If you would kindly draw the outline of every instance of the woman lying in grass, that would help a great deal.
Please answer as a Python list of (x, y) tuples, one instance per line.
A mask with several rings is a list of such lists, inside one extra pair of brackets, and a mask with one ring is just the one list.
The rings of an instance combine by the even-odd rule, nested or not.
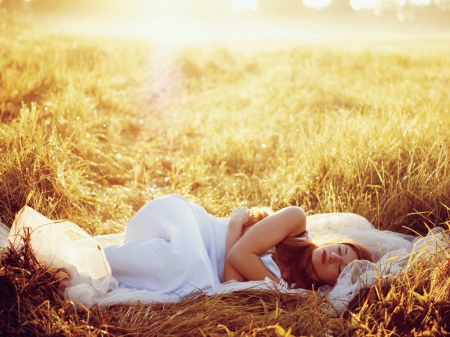
[(226, 281), (253, 281), (269, 279), (277, 283), (283, 279), (290, 287), (312, 289), (313, 285), (334, 285), (341, 271), (351, 262), (356, 259), (372, 260), (370, 251), (353, 242), (335, 242), (326, 245), (316, 246), (309, 238), (306, 229), (306, 216), (301, 208), (293, 206), (285, 208), (268, 216), (254, 224), (255, 220), (263, 217), (263, 212), (254, 212), (251, 218), (248, 209), (239, 208), (232, 212), (229, 219), (217, 219), (205, 211), (201, 206), (190, 203), (180, 195), (173, 194), (152, 201), (142, 208), (130, 221), (126, 230), (124, 244), (105, 247), (105, 253), (112, 270), (112, 275), (122, 283), (134, 288), (145, 289), (166, 294), (176, 293), (182, 296), (192, 292), (194, 287), (208, 293), (215, 293), (215, 286)]
[[(407, 252), (411, 250), (413, 236), (375, 229), (365, 218), (349, 213), (335, 213), (306, 216), (301, 208), (290, 206), (274, 213), (259, 210), (255, 212), (240, 208), (231, 213), (230, 218), (216, 218), (200, 206), (189, 202), (180, 195), (173, 194), (153, 200), (143, 207), (130, 221), (124, 233), (91, 237), (78, 226), (69, 222), (54, 222), (26, 206), (18, 215), (8, 238), (16, 247), (22, 245), (27, 227), (31, 227), (30, 242), (37, 258), (45, 265), (67, 270), (70, 277), (63, 283), (65, 299), (74, 299), (88, 307), (96, 303), (102, 306), (124, 303), (151, 303), (157, 301), (176, 301), (194, 294), (205, 293), (209, 295), (249, 288), (269, 289), (274, 287), (289, 292), (305, 295), (322, 285), (334, 286), (339, 291), (329, 295), (341, 300), (341, 296), (351, 300), (360, 284), (355, 281), (363, 271), (370, 271), (375, 279), (381, 274), (371, 259), (378, 260), (387, 252), (402, 248)], [(363, 267), (355, 262), (367, 264)]]

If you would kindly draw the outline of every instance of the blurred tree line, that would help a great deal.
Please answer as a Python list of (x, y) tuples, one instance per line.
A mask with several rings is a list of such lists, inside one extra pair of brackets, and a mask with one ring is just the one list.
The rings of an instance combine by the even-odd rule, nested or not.
[(76, 10), (81, 11), (94, 11), (103, 9), (108, 8), (108, 3), (111, 3), (111, 1), (105, 0), (94, 0), (96, 1), (88, 0), (0, 0), (0, 7), (2, 7), (12, 11), (25, 11), (48, 12), (55, 12)]
[[(0, 8), (5, 8), (11, 11), (23, 11), (35, 13), (54, 14), (64, 13), (71, 14), (84, 13), (131, 14), (137, 12), (142, 13), (144, 12), (150, 16), (169, 14), (183, 13), (185, 15), (205, 15), (231, 13), (232, 0), (0, 0)], [(426, 21), (438, 25), (446, 24), (450, 27), (450, 0), (430, 0), (429, 5), (414, 5), (411, 0), (405, 0), (401, 6), (396, 0), (381, 0), (381, 6), (377, 9), (355, 11), (350, 4), (350, 0), (332, 0), (332, 4), (319, 11), (305, 6), (302, 0), (257, 0), (259, 8), (253, 15), (269, 17), (312, 18), (317, 18), (334, 16), (350, 18), (362, 18), (369, 21), (378, 19), (396, 21), (400, 18), (404, 21)], [(170, 2), (170, 9), (165, 5)]]

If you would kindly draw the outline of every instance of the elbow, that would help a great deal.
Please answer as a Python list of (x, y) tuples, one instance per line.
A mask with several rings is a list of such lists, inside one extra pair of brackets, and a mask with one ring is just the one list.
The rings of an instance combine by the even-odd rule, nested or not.
[(236, 263), (238, 260), (238, 255), (239, 255), (236, 249), (233, 247), (228, 253), (226, 257), (226, 261), (232, 265), (234, 267)]
[(296, 215), (300, 217), (306, 217), (306, 215), (304, 211), (301, 207), (297, 206), (288, 206), (287, 209), (294, 215)]
[(289, 216), (297, 222), (298, 222), (299, 225), (304, 225), (306, 229), (306, 215), (303, 209), (297, 206), (289, 206), (286, 210), (288, 213), (289, 211)]

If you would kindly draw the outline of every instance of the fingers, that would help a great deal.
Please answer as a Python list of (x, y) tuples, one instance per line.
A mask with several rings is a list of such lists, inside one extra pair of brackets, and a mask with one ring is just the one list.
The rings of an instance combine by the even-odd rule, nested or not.
[(249, 214), (249, 210), (246, 208), (239, 208), (235, 209), (232, 213), (232, 214), (235, 213), (239, 214), (246, 215), (248, 216)]
[(246, 208), (237, 208), (230, 214), (230, 218), (233, 217), (240, 217), (241, 219), (241, 223), (243, 224), (248, 221), (249, 217), (250, 217), (249, 212), (250, 211)]

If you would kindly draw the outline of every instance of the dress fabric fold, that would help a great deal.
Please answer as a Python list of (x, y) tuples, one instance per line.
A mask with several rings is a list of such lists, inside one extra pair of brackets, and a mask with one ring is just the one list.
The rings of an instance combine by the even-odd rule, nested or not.
[(220, 220), (209, 214), (199, 205), (190, 203), (180, 195), (174, 194), (156, 199), (144, 206), (130, 221), (126, 229), (124, 243), (120, 245), (114, 245), (105, 248), (106, 257), (111, 267), (113, 276), (124, 286), (152, 291), (159, 294), (175, 295), (183, 297), (199, 290), (209, 295), (216, 293), (216, 285), (223, 282), (223, 276), (227, 223), (226, 219)]

